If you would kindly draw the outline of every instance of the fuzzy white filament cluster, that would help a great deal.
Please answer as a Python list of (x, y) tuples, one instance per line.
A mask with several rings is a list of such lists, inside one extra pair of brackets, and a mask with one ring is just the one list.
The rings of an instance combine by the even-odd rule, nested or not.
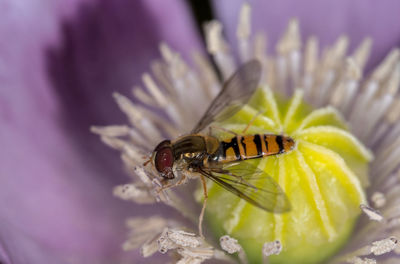
[(227, 235), (223, 235), (225, 236), (220, 237), (220, 245), (223, 250), (230, 254), (238, 253), (238, 257), (239, 259), (242, 264), (247, 264), (247, 258), (245, 253), (243, 249), (236, 239), (233, 238)]
[[(244, 5), (241, 11), (237, 33), (240, 64), (256, 57), (263, 65), (261, 85), (290, 96), (295, 89), (303, 89), (305, 101), (316, 107), (331, 105), (341, 112), (348, 122), (352, 133), (374, 152), (375, 159), (371, 166), (370, 180), (364, 179), (370, 186), (371, 202), (380, 212), (367, 205), (360, 205), (367, 217), (363, 217), (357, 230), (342, 253), (333, 258), (333, 263), (376, 263), (375, 258), (392, 251), (392, 257), (383, 259), (380, 263), (394, 263), (393, 258), (398, 258), (397, 241), (393, 236), (400, 237), (400, 178), (398, 170), (400, 163), (400, 97), (398, 91), (400, 80), (400, 52), (395, 48), (369, 76), (363, 76), (364, 68), (371, 49), (371, 40), (367, 38), (349, 55), (348, 50), (349, 38), (341, 35), (332, 46), (320, 48), (316, 37), (311, 37), (303, 43), (300, 38), (299, 26), (296, 20), (290, 21), (288, 28), (276, 47), (276, 54), (272, 56), (266, 53), (266, 35), (260, 33), (256, 35), (251, 34), (251, 11), (249, 5)], [(114, 97), (118, 105), (128, 118), (130, 125), (116, 125), (104, 127), (92, 127), (92, 131), (100, 135), (102, 141), (109, 146), (120, 151), (125, 166), (132, 176), (132, 182), (115, 188), (113, 193), (120, 198), (142, 204), (154, 204), (159, 200), (178, 210), (189, 219), (196, 222), (198, 214), (194, 200), (190, 193), (176, 194), (172, 189), (158, 194), (159, 184), (157, 176), (150, 166), (144, 167), (143, 163), (149, 156), (156, 145), (165, 138), (174, 138), (189, 131), (221, 88), (221, 83), (207, 58), (198, 52), (193, 55), (192, 68), (178, 54), (165, 44), (160, 44), (162, 59), (151, 63), (152, 74), (145, 73), (142, 78), (145, 88), (134, 87), (132, 94), (135, 104), (126, 96), (116, 93)], [(176, 263), (200, 263), (209, 258), (226, 258), (216, 245), (211, 246), (191, 231), (176, 221), (167, 220), (162, 217), (128, 219), (127, 225), (130, 230), (128, 239), (122, 247), (126, 250), (140, 248), (144, 258), (158, 252), (175, 252), (180, 256)], [(222, 34), (222, 25), (217, 21), (212, 21), (205, 26), (207, 46), (225, 80), (239, 67)], [(234, 238), (223, 237), (220, 246), (229, 253), (242, 252), (241, 247)], [(278, 253), (283, 250), (279, 242), (267, 242), (264, 246), (264, 256)], [(364, 257), (372, 254), (372, 258)]]

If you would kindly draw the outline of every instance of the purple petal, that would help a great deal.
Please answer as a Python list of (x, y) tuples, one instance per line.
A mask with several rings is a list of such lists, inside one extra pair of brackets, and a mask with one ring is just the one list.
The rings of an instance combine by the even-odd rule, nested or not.
[(125, 236), (124, 219), (129, 215), (145, 215), (154, 210), (163, 215), (167, 208), (135, 206), (112, 197), (112, 186), (128, 181), (117, 154), (101, 144), (98, 137), (89, 133), (89, 127), (94, 124), (109, 124), (125, 122), (125, 117), (121, 114), (111, 96), (113, 90), (129, 94), (132, 85), (139, 83), (141, 73), (147, 69), (151, 60), (158, 57), (158, 43), (163, 40), (187, 56), (191, 48), (199, 48), (199, 42), (186, 6), (179, 1), (171, 3), (159, 0), (133, 1), (84, 0), (64, 1), (8, 1), (0, 2), (0, 116), (2, 124), (0, 131), (1, 160), (0, 173), (0, 261), (6, 263), (118, 263), (138, 257), (138, 253), (123, 253), (120, 246)]
[[(392, 48), (400, 45), (400, 22), (398, 14), (398, 10), (400, 10), (400, 2), (395, 0), (376, 1), (370, 0), (356, 0), (352, 1), (342, 0), (330, 1), (308, 0), (299, 1), (295, 0), (271, 0), (269, 1), (255, 0), (250, 2), (252, 9), (252, 16), (253, 28), (255, 32), (261, 30), (267, 33), (270, 45), (274, 45), (286, 28), (289, 19), (295, 17), (299, 19), (303, 39), (315, 34), (320, 40), (321, 46), (325, 46), (333, 43), (338, 36), (343, 33), (349, 35), (351, 42), (350, 49), (357, 46), (363, 38), (368, 36), (372, 38), (374, 42), (372, 51), (373, 55), (369, 63), (370, 66), (376, 64)], [(237, 18), (240, 8), (243, 3), (241, 0), (218, 0), (213, 2), (217, 12), (225, 27), (227, 35), (230, 40), (234, 40), (236, 32)]]

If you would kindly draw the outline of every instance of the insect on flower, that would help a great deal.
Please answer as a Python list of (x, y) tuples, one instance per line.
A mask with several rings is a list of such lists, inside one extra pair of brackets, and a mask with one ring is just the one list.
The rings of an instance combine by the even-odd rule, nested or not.
[[(251, 124), (251, 121), (240, 135), (230, 131), (235, 136), (222, 140), (212, 135), (212, 129), (217, 127), (208, 126), (214, 122), (221, 122), (236, 114), (250, 98), (258, 86), (261, 74), (261, 64), (255, 59), (245, 64), (234, 73), (232, 77), (228, 80), (189, 135), (183, 136), (173, 141), (169, 140), (162, 141), (154, 150), (151, 159), (144, 164), (151, 162), (161, 178), (162, 186), (159, 191), (183, 184), (189, 178), (200, 177), (204, 191), (204, 201), (199, 220), (199, 233), (202, 237), (202, 222), (207, 200), (207, 193), (206, 178), (212, 181), (246, 201), (268, 212), (283, 213), (290, 210), (290, 202), (280, 186), (267, 173), (241, 161), (285, 153), (291, 151), (295, 144), (294, 139), (282, 135), (262, 134), (244, 135)], [(201, 133), (206, 127), (210, 127), (208, 135)], [(255, 182), (262, 187), (255, 187)]]

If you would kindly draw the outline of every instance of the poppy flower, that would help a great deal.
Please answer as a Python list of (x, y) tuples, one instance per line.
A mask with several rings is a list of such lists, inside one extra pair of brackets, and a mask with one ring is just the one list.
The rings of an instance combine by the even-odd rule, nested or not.
[[(147, 112), (131, 111), (130, 105), (121, 94), (128, 95), (132, 86), (139, 83), (142, 72), (148, 69), (151, 61), (158, 58), (157, 45), (162, 41), (180, 53), (185, 60), (189, 60), (191, 50), (202, 50), (201, 41), (194, 28), (187, 6), (181, 2), (165, 3), (161, 1), (135, 1), (135, 3), (81, 0), (64, 3), (16, 3), (7, 0), (1, 4), (3, 22), (0, 26), (2, 41), (0, 57), (2, 87), (6, 87), (2, 93), (3, 141), (2, 185), (1, 242), (0, 256), (3, 263), (104, 263), (145, 262), (136, 250), (131, 254), (120, 251), (120, 243), (127, 234), (122, 222), (129, 216), (149, 217), (155, 211), (164, 218), (152, 218), (152, 223), (163, 222), (165, 218), (179, 220), (179, 214), (160, 204), (148, 206), (128, 204), (112, 197), (111, 187), (126, 182), (118, 156), (104, 148), (88, 131), (91, 124), (120, 124), (125, 121), (112, 100), (111, 93), (117, 90), (116, 99), (137, 127), (139, 119), (149, 135), (129, 134), (149, 149), (161, 131), (152, 128), (152, 121), (159, 126), (166, 123), (154, 116), (154, 109)], [(329, 45), (341, 32), (349, 34), (353, 46), (365, 36), (371, 36), (376, 46), (366, 68), (370, 72), (389, 50), (398, 44), (394, 3), (387, 2), (369, 6), (360, 2), (352, 4), (340, 0), (328, 8), (313, 1), (298, 7), (292, 0), (289, 5), (273, 2), (265, 10), (254, 3), (253, 7), (256, 30), (266, 26), (269, 38), (273, 44), (289, 17), (298, 16), (305, 38), (314, 33), (321, 41), (321, 46)], [(377, 175), (371, 183), (369, 196), (386, 205), (380, 210), (389, 225), (376, 227), (371, 224), (360, 225), (360, 231), (365, 226), (371, 230), (369, 239), (361, 236), (351, 239), (349, 248), (356, 249), (366, 246), (376, 238), (391, 247), (394, 240), (385, 227), (396, 228), (396, 177), (392, 176), (397, 166), (396, 153), (396, 114), (395, 93), (391, 90), (390, 112), (380, 104), (373, 105), (374, 120), (346, 117), (357, 121), (356, 134), (374, 152), (375, 160), (371, 167), (372, 175)], [(228, 43), (233, 43), (235, 19), (239, 11), (238, 3), (228, 6), (227, 2), (214, 2), (217, 13), (227, 27)], [(178, 134), (187, 131), (206, 106), (205, 100), (191, 101), (184, 120), (192, 121), (164, 127), (165, 131)], [(204, 78), (196, 85), (210, 87), (210, 91), (203, 96), (210, 101), (218, 90), (219, 84), (207, 61), (197, 56)], [(134, 97), (138, 101), (164, 106), (169, 117), (179, 118), (181, 111), (175, 112), (174, 106), (163, 105), (163, 95), (141, 93), (135, 88)], [(121, 149), (114, 137), (135, 131), (126, 126), (94, 132), (101, 133), (106, 142)], [(165, 60), (176, 68), (172, 80), (180, 80), (182, 72), (180, 57), (164, 45), (162, 49)], [(398, 55), (395, 50), (387, 61), (389, 70), (397, 69)], [(222, 74), (228, 76), (236, 68), (220, 67)], [(380, 82), (390, 81), (396, 84), (396, 75), (392, 79), (378, 74)], [(165, 69), (157, 63), (152, 67), (162, 75)], [(203, 252), (213, 256), (219, 252), (206, 247)], [(377, 132), (373, 142), (366, 142), (371, 132)], [(151, 88), (151, 77), (144, 75), (146, 86)], [(129, 222), (132, 228), (142, 221), (137, 218)], [(381, 148), (376, 144), (382, 135), (386, 136)], [(178, 231), (175, 235), (187, 238), (191, 234)], [(180, 88), (182, 83), (176, 81), (172, 89)], [(180, 226), (175, 220), (170, 220), (171, 227)], [(183, 210), (185, 215), (193, 215), (193, 210)], [(234, 238), (225, 238), (231, 242), (235, 245)], [(315, 11), (312, 5), (317, 5), (319, 12)], [(135, 176), (142, 175), (140, 171), (136, 171)], [(198, 245), (194, 238), (191, 245)], [(165, 232), (162, 237), (171, 238)], [(389, 101), (381, 101), (387, 106)], [(141, 198), (153, 199), (145, 195)], [(364, 95), (360, 90), (357, 96)], [(107, 141), (110, 136), (114, 142)]]

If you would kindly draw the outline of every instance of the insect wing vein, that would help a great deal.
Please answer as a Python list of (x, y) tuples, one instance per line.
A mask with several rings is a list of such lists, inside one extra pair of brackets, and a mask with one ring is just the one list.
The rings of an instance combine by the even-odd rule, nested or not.
[(201, 119), (199, 121), (193, 129), (191, 133), (196, 133), (202, 130), (211, 123), (215, 121), (222, 121), (232, 116), (241, 109), (241, 108), (250, 98), (256, 89), (261, 76), (261, 66), (260, 62), (256, 60), (253, 60), (248, 62), (241, 67), (233, 75), (224, 85), (220, 92), (212, 102)]
[[(227, 174), (225, 169), (209, 169), (203, 168), (201, 171), (202, 174), (219, 185), (220, 186), (252, 204), (269, 212), (282, 213), (289, 211), (291, 207), (288, 198), (278, 184), (273, 179), (273, 178), (263, 171), (257, 169), (253, 172), (236, 170), (234, 169), (229, 170), (229, 174)], [(251, 175), (255, 175), (256, 177), (252, 179)], [(240, 171), (240, 175), (236, 173)], [(257, 185), (255, 185), (255, 181), (257, 181)]]

